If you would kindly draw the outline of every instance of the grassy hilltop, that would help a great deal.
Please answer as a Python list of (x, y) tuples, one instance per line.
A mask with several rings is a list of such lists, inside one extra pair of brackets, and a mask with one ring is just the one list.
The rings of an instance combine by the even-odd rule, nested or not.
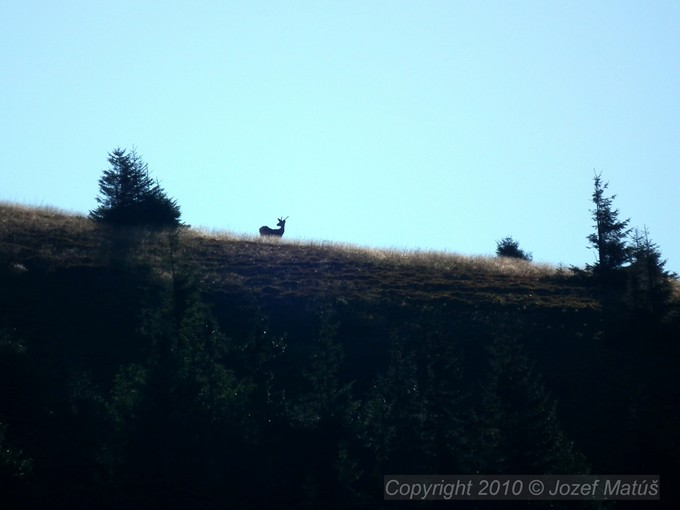
[(102, 227), (85, 218), (53, 210), (0, 204), (0, 484), (0, 506), (90, 508), (181, 507), (371, 508), (382, 507), (382, 474), (572, 473), (673, 475), (680, 467), (678, 362), (680, 358), (680, 331), (676, 299), (662, 317), (646, 317), (628, 308), (625, 298), (563, 270), (513, 259), (367, 249), (349, 246), (270, 240), (185, 229), (173, 233)]
[[(138, 263), (147, 265), (159, 274), (170, 269), (171, 250), (180, 263), (189, 264), (203, 276), (211, 289), (239, 289), (247, 293), (320, 299), (373, 301), (386, 299), (410, 302), (429, 302), (439, 299), (474, 305), (517, 304), (534, 307), (598, 308), (599, 304), (590, 291), (553, 267), (535, 264), (516, 259), (493, 257), (469, 257), (433, 252), (407, 252), (372, 249), (334, 244), (308, 244), (182, 229), (172, 249), (163, 235), (147, 235), (131, 228), (125, 235), (139, 238), (133, 253)], [(111, 261), (111, 236), (109, 231), (100, 228), (85, 217), (70, 215), (49, 208), (37, 209), (0, 204), (3, 239), (0, 245), (3, 254), (19, 268), (34, 264), (44, 270), (107, 267)]]

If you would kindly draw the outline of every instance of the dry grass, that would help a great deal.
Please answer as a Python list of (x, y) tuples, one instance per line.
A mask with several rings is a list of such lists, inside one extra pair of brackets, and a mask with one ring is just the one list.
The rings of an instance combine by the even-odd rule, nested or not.
[(95, 225), (85, 217), (51, 207), (31, 207), (8, 203), (0, 203), (0, 255), (24, 267), (29, 267), (33, 264), (84, 264), (92, 258), (91, 247), (99, 242), (94, 241), (99, 237)]
[(29, 206), (7, 202), (0, 202), (0, 228), (4, 230), (12, 228), (15, 230), (19, 230), (23, 228), (38, 229), (43, 228), (56, 229), (54, 228), (83, 229), (90, 230), (94, 227), (91, 222), (85, 216), (54, 207), (50, 206)]
[(237, 235), (227, 232), (190, 230), (183, 234), (181, 243), (185, 257), (201, 267), (210, 285), (218, 288), (236, 286), (245, 289), (254, 289), (282, 297), (300, 295), (344, 300), (361, 299), (396, 299), (405, 303), (416, 301), (424, 302), (442, 299), (477, 305), (485, 303), (558, 307), (597, 307), (596, 302), (576, 279), (553, 266), (514, 259), (485, 256), (465, 256), (446, 252), (366, 248), (349, 244), (272, 239)]
[[(476, 306), (484, 304), (583, 308), (597, 306), (588, 289), (567, 274), (551, 266), (512, 259), (487, 256), (465, 256), (446, 252), (366, 248), (348, 244), (277, 239), (240, 235), (228, 232), (193, 229), (182, 230), (173, 245), (167, 233), (153, 234), (139, 230), (128, 229), (115, 235), (124, 237), (129, 246), (134, 246), (133, 259), (152, 267), (159, 275), (168, 274), (171, 259), (189, 266), (201, 276), (207, 288), (215, 292), (249, 292), (280, 298), (299, 296), (347, 301), (358, 299), (426, 302), (443, 299)], [(0, 204), (0, 258), (13, 267), (28, 271), (35, 267), (51, 269), (78, 266), (103, 266), (109, 263), (113, 243), (111, 231), (96, 225), (84, 216), (71, 214), (52, 208), (34, 208), (10, 204)]]
[(343, 257), (349, 260), (399, 267), (426, 268), (443, 271), (483, 272), (521, 277), (537, 278), (557, 275), (562, 271), (550, 264), (540, 264), (512, 258), (480, 255), (470, 256), (441, 251), (411, 250), (372, 248), (345, 243), (322, 241), (305, 241), (263, 238), (258, 236), (233, 234), (232, 232), (200, 229), (188, 231), (185, 240), (189, 242), (211, 241), (216, 242), (244, 242), (301, 247), (310, 250), (333, 253), (336, 257)]

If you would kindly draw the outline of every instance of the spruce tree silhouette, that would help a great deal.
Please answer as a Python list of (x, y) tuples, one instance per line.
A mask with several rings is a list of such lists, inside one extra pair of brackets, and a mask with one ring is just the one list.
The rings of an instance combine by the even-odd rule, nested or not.
[(508, 236), (497, 242), (496, 256), (516, 258), (524, 260), (531, 261), (533, 258), (532, 254), (525, 251), (519, 248), (519, 242), (514, 240), (512, 237)]
[(105, 171), (99, 182), (100, 196), (95, 199), (100, 204), (98, 208), (90, 212), (90, 217), (98, 222), (125, 226), (146, 226), (154, 228), (175, 227), (181, 226), (180, 219), (180, 208), (174, 199), (169, 198), (159, 184), (150, 177), (147, 165), (134, 149), (128, 153), (125, 149), (117, 148), (110, 153), (108, 158), (111, 168)]
[(627, 291), (630, 304), (635, 311), (644, 315), (660, 319), (666, 312), (670, 305), (673, 292), (672, 280), (677, 279), (677, 275), (665, 270), (666, 260), (662, 256), (659, 246), (650, 239), (648, 230), (645, 226), (643, 229), (634, 229), (631, 235), (631, 262), (627, 270), (628, 274)]
[(600, 173), (594, 175), (594, 190), (591, 198), (596, 207), (591, 211), (593, 216), (595, 232), (586, 237), (597, 251), (597, 260), (595, 264), (585, 266), (599, 278), (601, 283), (606, 284), (612, 283), (615, 275), (630, 258), (630, 250), (626, 241), (629, 231), (628, 227), (629, 219), (621, 221), (618, 219), (619, 211), (613, 208), (612, 203), (616, 195), (609, 197), (604, 195), (609, 183), (603, 183)]

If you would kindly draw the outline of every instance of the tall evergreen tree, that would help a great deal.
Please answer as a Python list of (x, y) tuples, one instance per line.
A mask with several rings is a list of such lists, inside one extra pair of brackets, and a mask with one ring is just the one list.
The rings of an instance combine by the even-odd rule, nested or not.
[(584, 456), (574, 448), (573, 443), (568, 440), (557, 419), (556, 404), (543, 385), (541, 379), (516, 338), (500, 336), (489, 348), (490, 375), (480, 400), (479, 425), (482, 440), (477, 451), (477, 461), (482, 469), (490, 473), (504, 473), (527, 474), (532, 473), (555, 474), (561, 473), (587, 474), (588, 466)]
[(364, 409), (365, 420), (363, 429), (366, 442), (376, 461), (375, 467), (378, 471), (376, 480), (387, 472), (425, 471), (424, 459), (423, 425), (426, 417), (426, 411), (418, 378), (418, 368), (414, 350), (405, 345), (403, 338), (396, 337), (389, 352), (389, 363), (385, 372), (379, 375), (368, 394)]
[(110, 153), (108, 158), (111, 168), (105, 171), (99, 181), (100, 196), (95, 199), (100, 204), (98, 208), (90, 212), (90, 217), (99, 222), (121, 225), (143, 225), (155, 227), (175, 227), (180, 225), (180, 209), (175, 200), (168, 197), (158, 183), (150, 177), (147, 165), (134, 149), (128, 153), (125, 149), (116, 148)]
[(252, 394), (252, 384), (226, 365), (226, 359), (233, 342), (222, 333), (208, 306), (203, 302), (196, 284), (182, 275), (161, 307), (151, 310), (141, 332), (152, 344), (150, 358), (143, 364), (131, 364), (123, 368), (116, 377), (108, 406), (113, 440), (106, 452), (108, 475), (119, 507), (146, 507), (161, 503), (166, 507), (187, 507), (199, 500), (203, 508), (223, 507), (224, 500), (239, 501), (252, 499), (254, 492), (243, 480), (254, 480), (254, 470), (251, 458), (253, 438), (249, 407)]
[(671, 279), (675, 276), (664, 269), (666, 262), (662, 257), (659, 247), (650, 239), (647, 227), (643, 229), (634, 229), (632, 234), (631, 259), (631, 264), (628, 270), (629, 274), (628, 285), (629, 298), (634, 309), (653, 316), (660, 317), (667, 306), (672, 293)]
[(291, 409), (291, 420), (303, 431), (307, 463), (305, 479), (302, 483), (302, 499), (297, 507), (346, 508), (356, 506), (357, 493), (355, 487), (361, 474), (353, 453), (358, 424), (357, 416), (360, 405), (352, 396), (352, 383), (342, 383), (341, 370), (345, 350), (337, 338), (338, 325), (331, 310), (323, 309), (320, 313), (320, 331), (312, 343), (308, 368), (303, 374), (309, 389)]
[(32, 467), (32, 460), (26, 457), (22, 451), (14, 447), (9, 442), (6, 437), (7, 426), (0, 421), (0, 507), (5, 508), (28, 508), (30, 505), (27, 500), (27, 496), (29, 496), (29, 480), (31, 476)]
[(460, 341), (452, 331), (446, 317), (440, 311), (434, 310), (428, 311), (426, 306), (423, 310), (423, 318), (427, 317), (428, 328), (423, 328), (419, 335), (419, 354), (421, 373), (421, 391), (424, 408), (424, 420), (421, 428), (423, 435), (423, 450), (430, 462), (429, 469), (435, 472), (449, 472), (468, 473), (471, 468), (471, 446), (469, 440), (469, 399), (463, 390), (463, 361)]
[(592, 210), (595, 232), (586, 237), (597, 252), (597, 262), (586, 267), (597, 275), (602, 283), (610, 283), (615, 272), (623, 266), (629, 259), (630, 252), (626, 240), (630, 230), (628, 229), (629, 219), (622, 221), (618, 219), (619, 211), (611, 206), (616, 195), (608, 197), (604, 196), (609, 184), (603, 182), (600, 173), (594, 175), (594, 190), (591, 198), (596, 207)]

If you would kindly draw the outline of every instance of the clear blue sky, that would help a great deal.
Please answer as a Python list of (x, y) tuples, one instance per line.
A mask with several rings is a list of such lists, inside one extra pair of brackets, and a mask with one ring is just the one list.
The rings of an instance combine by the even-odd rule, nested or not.
[(593, 171), (602, 171), (621, 213), (636, 226), (646, 225), (668, 261), (668, 268), (680, 272), (680, 241), (677, 235), (680, 179), (680, 1), (478, 1), (426, 0), (260, 1), (190, 0), (44, 1), (26, 0), (0, 3), (0, 200), (55, 206), (84, 213), (96, 206), (97, 182), (113, 147), (136, 147), (167, 192), (180, 203), (186, 223), (252, 234), (263, 224), (275, 226), (276, 216), (289, 216), (286, 235), (297, 239), (330, 240), (369, 246), (444, 250), (465, 254), (493, 254), (497, 240), (510, 234), (539, 261), (580, 265), (595, 260), (585, 238), (592, 230), (589, 210)]

